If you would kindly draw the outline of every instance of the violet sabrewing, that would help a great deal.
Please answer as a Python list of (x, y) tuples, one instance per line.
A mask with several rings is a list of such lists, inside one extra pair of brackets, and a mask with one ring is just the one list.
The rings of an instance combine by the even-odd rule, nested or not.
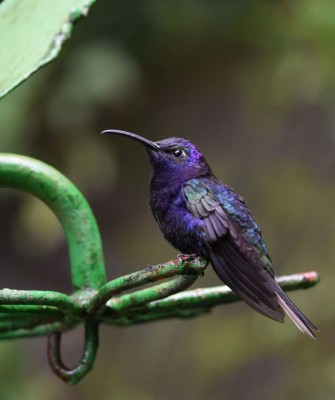
[(284, 322), (284, 313), (288, 315), (299, 329), (313, 338), (318, 330), (295, 305), (276, 282), (273, 266), (260, 230), (244, 199), (231, 188), (216, 178), (202, 153), (189, 140), (174, 137), (155, 142), (135, 134), (118, 130), (106, 130), (101, 133), (124, 135), (137, 141), (146, 147), (153, 170), (150, 186), (150, 208), (165, 238), (176, 248), (183, 253), (200, 255), (209, 261), (220, 278), (227, 285), (242, 299), (260, 313), (279, 322)]

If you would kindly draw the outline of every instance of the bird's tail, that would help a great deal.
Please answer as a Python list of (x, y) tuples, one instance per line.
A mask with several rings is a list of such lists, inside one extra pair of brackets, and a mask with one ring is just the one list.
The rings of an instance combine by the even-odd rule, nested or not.
[(317, 327), (299, 310), (282, 289), (278, 285), (278, 289), (275, 292), (280, 306), (298, 328), (300, 330), (308, 335), (314, 339), (316, 338), (314, 331), (318, 332), (319, 331)]

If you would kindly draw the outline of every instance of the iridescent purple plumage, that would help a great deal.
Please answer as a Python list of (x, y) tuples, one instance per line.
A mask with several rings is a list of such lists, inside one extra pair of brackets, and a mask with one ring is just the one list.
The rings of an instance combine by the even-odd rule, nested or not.
[(243, 198), (228, 186), (217, 179), (212, 173), (211, 169), (203, 155), (190, 141), (180, 138), (169, 138), (155, 143), (137, 135), (115, 131), (106, 131), (110, 133), (125, 134), (146, 145), (153, 171), (150, 187), (150, 206), (164, 236), (173, 246), (183, 253), (200, 255), (209, 260), (219, 277), (226, 284), (248, 304), (261, 313), (279, 322), (283, 322), (284, 310), (300, 330), (315, 338), (314, 331), (318, 330), (292, 302), (275, 281), (272, 263), (260, 230)]

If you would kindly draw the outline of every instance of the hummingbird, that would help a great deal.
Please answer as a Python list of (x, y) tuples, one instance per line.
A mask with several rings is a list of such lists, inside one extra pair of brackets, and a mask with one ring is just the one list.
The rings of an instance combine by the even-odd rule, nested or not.
[(219, 278), (246, 303), (260, 313), (283, 324), (286, 313), (300, 330), (315, 339), (315, 332), (319, 330), (296, 306), (276, 282), (274, 268), (260, 229), (247, 205), (246, 201), (230, 187), (218, 179), (213, 173), (203, 154), (187, 139), (173, 137), (154, 142), (137, 134), (120, 130), (104, 130), (101, 134), (113, 134), (125, 136), (138, 142), (145, 146), (153, 169), (150, 185), (149, 203), (153, 214), (166, 240), (184, 254), (198, 255), (209, 261)]

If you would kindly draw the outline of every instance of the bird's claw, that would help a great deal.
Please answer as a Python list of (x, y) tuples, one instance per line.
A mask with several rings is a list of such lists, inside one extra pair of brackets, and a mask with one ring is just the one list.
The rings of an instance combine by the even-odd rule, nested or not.
[(191, 253), (193, 254), (178, 254), (177, 257), (178, 258), (184, 261), (191, 261), (199, 256), (195, 253)]
[(186, 264), (189, 270), (189, 274), (193, 275), (202, 276), (204, 275), (204, 271), (208, 264), (208, 262), (196, 253), (191, 253), (193, 254), (178, 254), (177, 257), (184, 265)]

